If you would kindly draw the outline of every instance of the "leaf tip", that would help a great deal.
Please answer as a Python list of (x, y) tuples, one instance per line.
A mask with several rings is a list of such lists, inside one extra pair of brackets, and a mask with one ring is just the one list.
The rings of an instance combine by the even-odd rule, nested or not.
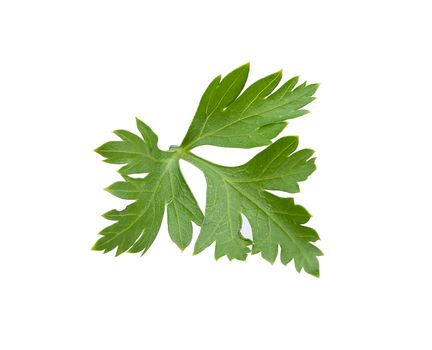
[(195, 244), (193, 252), (193, 254), (191, 255), (195, 256), (202, 252), (205, 248), (206, 247), (199, 247)]
[(183, 253), (188, 246), (188, 244), (184, 243), (179, 243), (181, 244), (176, 244), (178, 248), (179, 248), (181, 253)]
[(119, 129), (115, 130), (114, 129), (113, 133), (120, 138), (121, 138), (121, 136), (123, 132), (123, 130)]
[(246, 63), (237, 68), (237, 70), (244, 70), (248, 72), (249, 72), (250, 68), (250, 62), (246, 62)]
[(139, 127), (141, 125), (145, 125), (145, 124), (142, 120), (137, 117), (135, 117), (135, 121), (137, 126)]
[(98, 154), (102, 156), (104, 155), (102, 154), (103, 152), (102, 146), (100, 146), (95, 148), (94, 147), (93, 151)]
[(309, 272), (311, 275), (317, 278), (320, 278), (320, 272), (318, 268), (316, 271)]
[(99, 251), (104, 250), (102, 249), (98, 246), (98, 242), (96, 242), (91, 248), (92, 251)]

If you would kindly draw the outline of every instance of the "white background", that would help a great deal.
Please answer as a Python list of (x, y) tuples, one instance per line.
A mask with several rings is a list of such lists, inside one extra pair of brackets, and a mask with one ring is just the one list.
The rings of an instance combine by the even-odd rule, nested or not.
[[(431, 235), (431, 92), (431, 12), (426, 1), (175, 1), (0, 1), (0, 144), (1, 158), (0, 349), (431, 349)], [(311, 115), (292, 121), (282, 135), (300, 135), (301, 146), (316, 149), (318, 170), (294, 197), (314, 215), (310, 223), (323, 238), (318, 244), (323, 252), (320, 280), (277, 263), (272, 266), (256, 255), (245, 262), (214, 261), (212, 247), (198, 256), (192, 256), (192, 246), (182, 253), (169, 239), (165, 222), (155, 243), (145, 257), (125, 254), (118, 258), (89, 250), (106, 222), (99, 214), (126, 204), (102, 189), (119, 178), (115, 166), (104, 163), (92, 149), (115, 137), (110, 131), (121, 128), (134, 130), (134, 116), (140, 117), (159, 134), (162, 149), (181, 142), (204, 88), (216, 74), (224, 74), (250, 60), (251, 81), (282, 68), (286, 78), (299, 74), (304, 80), (321, 83), (317, 101), (310, 105)], [(241, 164), (258, 151), (202, 147), (197, 153), (221, 164)], [(192, 166), (181, 164), (201, 205), (205, 198), (204, 177)]]

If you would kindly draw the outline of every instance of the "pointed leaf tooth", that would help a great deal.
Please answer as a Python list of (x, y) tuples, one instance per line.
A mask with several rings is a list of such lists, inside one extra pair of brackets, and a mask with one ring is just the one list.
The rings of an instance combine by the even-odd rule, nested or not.
[(271, 99), (276, 99), (276, 100), (284, 98), (288, 93), (292, 91), (298, 82), (299, 78), (299, 76), (295, 76), (286, 82), (277, 90), (271, 95), (268, 97)]
[(112, 132), (124, 141), (133, 144), (139, 145), (144, 144), (143, 140), (141, 138), (134, 134), (126, 130), (116, 130)]
[(231, 106), (232, 110), (240, 113), (245, 113), (254, 103), (258, 103), (261, 101), (273, 91), (279, 83), (282, 77), (282, 71), (280, 70), (257, 81), (247, 88)]
[(210, 114), (219, 109), (225, 108), (235, 100), (239, 95), (244, 87), (246, 83), (249, 72), (249, 62), (239, 67), (224, 77), (221, 81), (209, 102), (208, 107), (206, 112)]
[(158, 141), (158, 137), (149, 126), (142, 121), (140, 119), (136, 118), (136, 123), (137, 127), (145, 141), (150, 147), (157, 148)]
[(114, 221), (118, 221), (121, 216), (121, 212), (117, 210), (110, 210), (102, 215), (105, 219)]

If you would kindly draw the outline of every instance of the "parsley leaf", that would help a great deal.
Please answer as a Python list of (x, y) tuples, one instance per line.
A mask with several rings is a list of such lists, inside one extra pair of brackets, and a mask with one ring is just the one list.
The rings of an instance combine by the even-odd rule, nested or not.
[[(192, 221), (202, 227), (194, 248), (195, 255), (215, 243), (215, 258), (226, 256), (230, 259), (245, 260), (249, 253), (258, 254), (273, 264), (280, 250), (280, 260), (284, 264), (294, 261), (297, 271), (304, 270), (311, 275), (319, 276), (319, 263), (317, 257), (323, 254), (313, 243), (319, 239), (315, 230), (305, 225), (311, 216), (305, 208), (296, 204), (293, 198), (280, 197), (269, 192), (275, 190), (291, 193), (299, 192), (299, 182), (306, 180), (315, 169), (313, 151), (308, 149), (298, 150), (298, 138), (293, 136), (283, 137), (272, 144), (271, 140), (281, 132), (286, 125), (285, 120), (301, 116), (308, 112), (302, 108), (312, 101), (318, 85), (303, 83), (297, 86), (298, 78), (292, 78), (277, 89), (282, 77), (280, 71), (259, 80), (244, 90), (249, 70), (248, 63), (231, 72), (223, 79), (219, 76), (212, 81), (202, 97), (198, 109), (181, 146), (172, 146), (169, 151), (162, 151), (157, 146), (157, 137), (147, 125), (137, 119), (137, 126), (141, 136), (122, 130), (114, 132), (122, 140), (107, 142), (96, 150), (109, 163), (124, 165), (119, 171), (123, 178), (106, 189), (117, 197), (135, 201), (122, 211), (112, 210), (103, 216), (116, 222), (100, 232), (102, 236), (93, 248), (107, 252), (117, 248), (116, 255), (126, 252), (146, 252), (156, 237), (166, 208), (167, 212), (168, 230), (172, 240), (182, 249), (186, 248), (192, 240)], [(270, 144), (269, 146), (242, 166), (228, 167), (215, 164), (193, 154), (190, 150), (201, 145), (212, 145), (225, 147), (250, 148)], [(199, 168), (204, 173), (207, 183), (207, 195), (205, 215), (200, 210), (181, 172), (179, 165), (180, 158)], [(252, 227), (253, 241), (241, 235), (241, 214), (245, 215)], [(145, 178), (132, 178), (130, 174), (146, 173)]]
[[(172, 240), (182, 249), (188, 246), (192, 238), (192, 221), (197, 224), (201, 223), (203, 216), (179, 168), (179, 153), (162, 151), (157, 146), (157, 137), (150, 128), (137, 118), (137, 126), (143, 138), (124, 130), (114, 131), (122, 140), (109, 142), (95, 150), (104, 157), (106, 162), (117, 164), (127, 164), (118, 171), (124, 176), (124, 181), (115, 183), (106, 189), (115, 196), (125, 199), (134, 200), (134, 202), (121, 211), (113, 210), (106, 213), (103, 217), (117, 222), (99, 232), (103, 237), (98, 240), (93, 249), (107, 252), (117, 248), (116, 256), (126, 251), (133, 252), (146, 252), (154, 241), (159, 230), (166, 205), (168, 218), (168, 229)], [(149, 173), (142, 179), (137, 179), (127, 176), (136, 173)]]
[(219, 76), (212, 81), (205, 92), (200, 102), (198, 109), (182, 144), (185, 149), (191, 149), (200, 145), (212, 145), (225, 147), (248, 148), (266, 145), (284, 129), (287, 124), (284, 120), (299, 117), (309, 112), (301, 108), (315, 99), (313, 95), (318, 88), (318, 84), (308, 84), (304, 83), (296, 87), (298, 77), (292, 78), (274, 92), (282, 77), (283, 72), (279, 71), (255, 82), (242, 93), (249, 73), (249, 63), (231, 72), (223, 79)]
[(262, 257), (272, 263), (276, 260), (279, 246), (281, 246), (281, 263), (286, 264), (294, 259), (297, 270), (304, 268), (306, 272), (316, 276), (320, 275), (317, 256), (322, 255), (321, 251), (310, 243), (319, 239), (315, 230), (304, 225), (310, 218), (310, 214), (302, 207), (295, 204), (293, 198), (281, 198), (270, 193), (265, 190), (277, 190), (291, 192), (299, 192), (298, 182), (306, 179), (315, 169), (314, 158), (311, 158), (313, 151), (306, 149), (295, 152), (299, 141), (296, 137), (283, 137), (243, 165), (238, 167), (227, 167), (213, 164), (190, 153), (185, 155), (184, 159), (195, 165), (205, 173), (207, 184), (207, 200), (205, 216), (194, 252), (199, 253), (216, 241), (216, 258), (226, 255), (230, 259), (246, 260), (251, 242), (241, 235), (241, 212), (246, 216), (252, 227), (253, 239), (253, 253), (261, 253)]

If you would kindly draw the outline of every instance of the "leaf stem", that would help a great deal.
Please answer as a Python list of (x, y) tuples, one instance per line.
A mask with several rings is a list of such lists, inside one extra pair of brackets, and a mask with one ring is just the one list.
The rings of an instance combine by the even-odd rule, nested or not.
[(204, 172), (209, 170), (214, 172), (217, 168), (221, 167), (218, 165), (208, 161), (196, 155), (189, 151), (185, 150), (182, 151), (180, 155), (181, 159), (182, 159), (190, 163), (198, 168)]

